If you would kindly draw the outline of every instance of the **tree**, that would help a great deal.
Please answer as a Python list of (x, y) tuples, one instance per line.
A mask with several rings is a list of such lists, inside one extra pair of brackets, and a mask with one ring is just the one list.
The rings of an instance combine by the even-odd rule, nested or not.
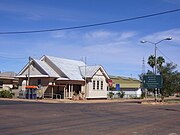
[[(153, 73), (154, 73), (155, 63), (155, 56), (154, 55), (150, 55), (148, 59), (148, 63), (151, 68), (153, 69)], [(161, 56), (159, 56), (156, 61), (157, 61), (157, 68), (160, 70), (163, 64), (164, 62), (165, 64), (165, 59)]]
[[(160, 55), (157, 59), (157, 73), (161, 75), (162, 75), (163, 81), (163, 85), (161, 89), (161, 96), (162, 100), (163, 100), (165, 96), (169, 96), (174, 94), (176, 92), (180, 92), (180, 72), (177, 71), (176, 68), (178, 66), (172, 63), (166, 63), (164, 66), (163, 63), (165, 63), (165, 59), (161, 56)], [(153, 74), (154, 72), (155, 61), (155, 57), (152, 55), (150, 56), (149, 56), (148, 60), (148, 64), (153, 68), (153, 72), (149, 70), (148, 71), (146, 74), (148, 75), (149, 74)], [(148, 89), (148, 91), (150, 91), (153, 89)], [(142, 79), (142, 78), (143, 77), (139, 78)]]
[(180, 74), (176, 69), (177, 65), (176, 65), (172, 63), (166, 63), (166, 65), (161, 67), (161, 71), (158, 72), (162, 75), (163, 79), (163, 86), (161, 90), (162, 100), (165, 96), (169, 96), (174, 94), (174, 93), (179, 91), (180, 89)]
[(160, 55), (157, 59), (157, 63), (158, 69), (160, 72), (163, 64), (164, 62), (165, 64), (165, 59), (161, 56)]
[(153, 70), (153, 74), (154, 73), (155, 61), (155, 56), (154, 55), (150, 55), (148, 59), (148, 62), (147, 62)]

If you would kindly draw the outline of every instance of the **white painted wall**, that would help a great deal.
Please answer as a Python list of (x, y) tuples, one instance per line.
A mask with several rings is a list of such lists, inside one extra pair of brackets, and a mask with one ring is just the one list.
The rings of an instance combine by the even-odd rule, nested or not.
[[(91, 80), (92, 81), (88, 82), (87, 87), (87, 91), (88, 89), (87, 94), (87, 98), (107, 98), (107, 88), (108, 84), (107, 84), (105, 76), (102, 74), (101, 70), (98, 70)], [(103, 88), (101, 91), (101, 83), (99, 83), (99, 89), (97, 89), (97, 81), (100, 81), (100, 82), (103, 81)], [(95, 89), (93, 89), (93, 80), (95, 80), (96, 82)]]
[[(122, 91), (126, 93), (125, 94), (124, 98), (140, 98), (142, 93), (141, 89), (140, 88), (134, 91)], [(108, 93), (110, 92), (114, 92), (112, 93), (116, 94), (120, 91), (108, 91)]]
[(10, 90), (8, 89), (13, 88), (13, 84), (3, 84), (3, 89), (6, 90)]

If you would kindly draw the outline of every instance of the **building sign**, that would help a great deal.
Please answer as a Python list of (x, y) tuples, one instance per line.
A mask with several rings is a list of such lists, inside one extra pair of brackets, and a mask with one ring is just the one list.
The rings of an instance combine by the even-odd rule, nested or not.
[(162, 84), (163, 80), (162, 82), (162, 76), (160, 75), (144, 75), (143, 78), (143, 87), (146, 88), (162, 88)]
[(116, 84), (116, 90), (119, 91), (120, 89), (120, 84)]

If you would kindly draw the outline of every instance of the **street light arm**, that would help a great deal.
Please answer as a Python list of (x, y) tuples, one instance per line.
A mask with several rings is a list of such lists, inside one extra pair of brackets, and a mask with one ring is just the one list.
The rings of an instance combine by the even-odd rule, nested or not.
[(147, 43), (154, 44), (154, 45), (158, 43), (156, 43), (150, 41), (146, 41)]
[(163, 41), (166, 40), (172, 40), (172, 37), (168, 37), (168, 38), (163, 39), (155, 43), (158, 44)]
[(156, 44), (156, 43), (149, 41), (143, 40), (139, 42), (143, 43), (147, 43)]
[(167, 39), (163, 39), (155, 43), (156, 45), (165, 40)]
[(143, 40), (139, 42), (143, 43), (148, 43), (156, 45), (165, 40), (172, 40), (172, 37), (168, 37), (168, 38), (163, 39), (157, 42), (154, 42)]

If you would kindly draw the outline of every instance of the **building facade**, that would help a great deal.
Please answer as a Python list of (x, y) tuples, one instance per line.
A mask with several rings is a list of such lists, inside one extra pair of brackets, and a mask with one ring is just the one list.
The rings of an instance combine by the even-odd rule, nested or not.
[(18, 79), (16, 77), (15, 79), (16, 73), (12, 72), (3, 72), (1, 73), (0, 74), (0, 89), (12, 89), (17, 87), (18, 83)]
[(17, 78), (19, 78), (19, 90), (25, 90), (25, 86), (30, 85), (38, 86), (39, 90), (38, 91), (38, 95), (43, 98), (47, 97), (54, 98), (64, 98), (62, 99), (68, 98), (72, 99), (75, 95), (82, 99), (84, 98), (88, 99), (99, 98), (107, 98), (107, 93), (108, 81), (109, 77), (108, 75), (102, 66), (87, 66), (84, 62), (80, 61), (60, 58), (49, 56), (44, 55), (44, 56), (39, 59), (39, 60), (31, 58), (26, 66), (18, 73)]

